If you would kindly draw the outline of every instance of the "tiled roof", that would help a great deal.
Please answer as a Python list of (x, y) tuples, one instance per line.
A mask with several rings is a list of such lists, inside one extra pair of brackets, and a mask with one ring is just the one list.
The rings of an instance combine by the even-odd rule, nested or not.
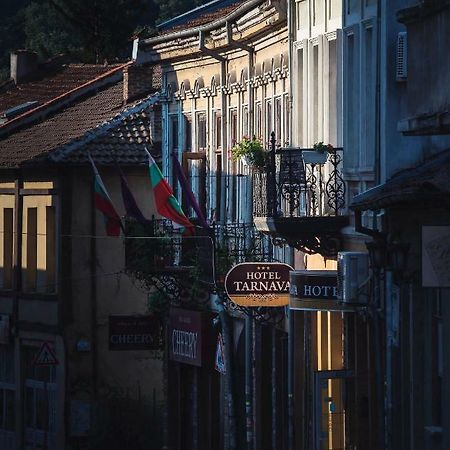
[(18, 85), (10, 84), (0, 93), (0, 113), (29, 101), (36, 101), (42, 104), (83, 85), (115, 69), (123, 66), (123, 64), (109, 65), (69, 64), (52, 71), (42, 73), (42, 77), (37, 80)]
[(168, 34), (187, 29), (192, 28), (198, 27), (214, 21), (224, 17), (230, 14), (243, 4), (242, 0), (222, 7), (212, 11), (208, 11), (196, 17), (192, 18), (188, 16), (184, 22), (175, 25), (175, 26), (161, 30), (159, 34), (162, 35)]
[[(14, 167), (32, 163), (48, 161), (48, 155), (88, 135), (124, 111), (122, 104), (123, 96), (123, 83), (119, 82), (114, 85), (104, 89), (95, 95), (66, 108), (45, 121), (18, 132), (0, 141), (0, 166), (7, 167)], [(86, 146), (92, 153), (93, 157), (100, 163), (111, 163), (111, 153), (119, 157), (120, 162), (138, 164), (144, 161), (144, 155), (143, 144), (151, 145), (148, 129), (148, 118), (144, 111), (137, 111), (135, 115), (127, 115), (123, 123), (113, 122), (118, 125), (100, 136), (95, 136), (98, 142), (91, 139)], [(85, 157), (75, 151), (59, 161), (72, 163), (85, 162)]]

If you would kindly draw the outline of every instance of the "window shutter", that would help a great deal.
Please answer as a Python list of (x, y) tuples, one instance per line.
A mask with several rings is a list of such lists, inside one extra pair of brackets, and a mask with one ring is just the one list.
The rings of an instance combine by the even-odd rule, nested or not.
[(397, 39), (397, 50), (396, 73), (396, 81), (401, 82), (406, 81), (407, 77), (407, 32), (399, 32)]

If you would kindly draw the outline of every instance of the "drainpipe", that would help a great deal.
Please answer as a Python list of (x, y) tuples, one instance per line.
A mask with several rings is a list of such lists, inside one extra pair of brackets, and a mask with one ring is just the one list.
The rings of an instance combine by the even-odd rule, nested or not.
[[(229, 316), (224, 307), (224, 300), (218, 297), (216, 303), (221, 324), (223, 340), (224, 340), (224, 350), (226, 365), (225, 379), (228, 389), (229, 435), (229, 444), (227, 450), (237, 450), (237, 436), (236, 413), (233, 361), (233, 334)], [(227, 59), (214, 50), (206, 48), (204, 32), (201, 29), (198, 36), (199, 40), (199, 50), (203, 53), (220, 62), (221, 66), (221, 87), (225, 86), (226, 82), (226, 65)], [(222, 168), (227, 160), (226, 141), (226, 95), (222, 89), (222, 103), (221, 107), (222, 119)], [(221, 197), (221, 218), (225, 218), (225, 203), (226, 195), (225, 177), (222, 170)]]
[[(294, 351), (294, 312), (288, 307), (288, 334), (287, 353), (288, 351), (287, 384), (288, 426), (288, 450), (294, 450), (295, 441), (294, 438), (294, 360), (295, 356)], [(290, 146), (293, 141), (293, 88), (293, 78), (294, 74), (293, 65), (293, 48), (295, 24), (294, 16), (295, 7), (294, 0), (288, 0), (287, 16), (288, 34), (288, 59), (289, 81), (289, 92), (288, 96), (289, 108), (289, 120), (288, 124), (289, 136), (289, 140), (288, 145)], [(294, 250), (291, 253), (291, 266), (295, 268), (295, 261)]]
[(376, 23), (377, 31), (376, 54), (376, 90), (375, 109), (376, 107), (375, 116), (375, 159), (374, 163), (375, 165), (374, 169), (375, 173), (375, 183), (378, 184), (381, 182), (381, 110), (381, 91), (380, 87), (381, 79), (381, 68), (384, 66), (380, 63), (381, 49), (381, 0), (377, 0), (377, 25)]
[[(253, 406), (253, 319), (253, 315), (250, 311), (245, 317), (245, 403), (246, 425), (246, 440), (247, 450), (253, 450), (254, 446)], [(232, 26), (231, 22), (226, 22), (227, 40), (227, 44), (231, 47), (240, 50), (245, 50), (248, 54), (248, 75), (250, 80), (254, 70), (254, 48), (245, 44), (233, 40), (232, 35)], [(253, 136), (253, 87), (249, 84), (249, 94), (248, 99), (249, 109), (249, 135)], [(250, 208), (247, 212), (249, 216), (249, 223), (252, 219), (252, 212)]]

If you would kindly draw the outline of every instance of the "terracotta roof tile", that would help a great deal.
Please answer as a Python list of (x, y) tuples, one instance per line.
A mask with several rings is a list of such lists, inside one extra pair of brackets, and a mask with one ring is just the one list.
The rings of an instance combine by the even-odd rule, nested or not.
[(79, 138), (105, 121), (116, 115), (122, 108), (123, 88), (122, 81), (101, 91), (97, 95), (88, 98), (66, 109), (46, 120), (14, 134), (0, 141), (0, 166), (7, 167), (13, 167), (47, 155), (51, 151), (75, 139)]
[(36, 101), (42, 104), (81, 86), (114, 69), (122, 66), (122, 64), (110, 65), (69, 64), (63, 66), (56, 70), (43, 74), (42, 78), (24, 84), (14, 85), (6, 85), (0, 95), (0, 113), (29, 101)]

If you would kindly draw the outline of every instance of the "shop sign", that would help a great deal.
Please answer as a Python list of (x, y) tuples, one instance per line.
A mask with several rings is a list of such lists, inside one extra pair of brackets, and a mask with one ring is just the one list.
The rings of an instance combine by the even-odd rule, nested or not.
[(155, 316), (151, 315), (139, 316), (116, 316), (109, 316), (109, 350), (147, 350), (158, 349), (160, 346), (160, 336), (161, 328), (159, 319)]
[(352, 310), (352, 308), (342, 304), (338, 303), (337, 292), (337, 271), (317, 271), (297, 270), (290, 273), (290, 299), (289, 303), (291, 309), (302, 310), (327, 311), (341, 311)]
[(169, 320), (169, 358), (173, 361), (184, 363), (200, 367), (204, 364), (206, 346), (208, 343), (208, 325), (206, 316), (201, 312), (177, 308), (171, 308)]
[(289, 274), (292, 269), (289, 265), (282, 263), (264, 263), (242, 263), (235, 266), (228, 272), (225, 281), (225, 288), (228, 295), (232, 301), (238, 305), (248, 307), (274, 307), (285, 306), (289, 304), (289, 293), (290, 283)]

